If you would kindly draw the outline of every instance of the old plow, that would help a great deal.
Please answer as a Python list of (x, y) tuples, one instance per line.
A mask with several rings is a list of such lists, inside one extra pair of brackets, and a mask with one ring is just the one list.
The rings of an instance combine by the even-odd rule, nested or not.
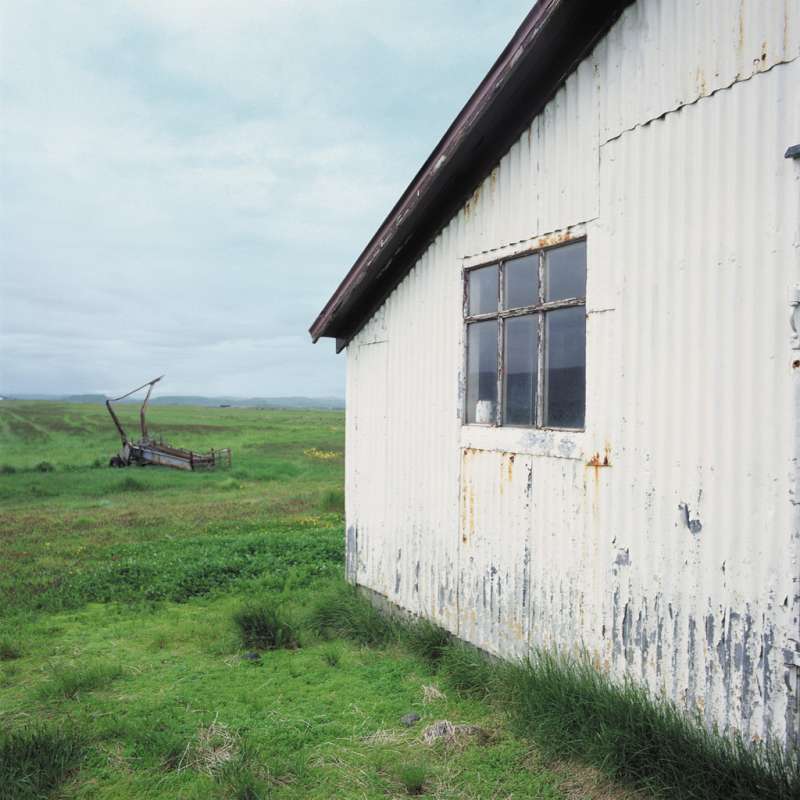
[[(162, 379), (163, 375), (119, 397), (106, 399), (106, 405), (122, 440), (122, 450), (110, 459), (109, 466), (116, 467), (158, 465), (187, 470), (205, 470), (231, 465), (231, 452), (229, 448), (219, 449), (204, 453), (200, 453), (170, 445), (151, 438), (148, 432), (146, 420), (146, 410), (154, 385)], [(140, 418), (141, 438), (135, 442), (130, 440), (111, 404), (124, 400), (146, 387), (147, 392), (140, 409)]]

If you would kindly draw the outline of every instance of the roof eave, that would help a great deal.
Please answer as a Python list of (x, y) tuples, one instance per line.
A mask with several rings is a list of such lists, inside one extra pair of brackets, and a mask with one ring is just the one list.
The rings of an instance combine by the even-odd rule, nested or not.
[(433, 239), (545, 105), (572, 70), (633, 0), (610, 0), (604, 4), (592, 0), (541, 0), (529, 14), (381, 225), (309, 329), (313, 342), (323, 337), (336, 337), (337, 352), (341, 351), (408, 272)]

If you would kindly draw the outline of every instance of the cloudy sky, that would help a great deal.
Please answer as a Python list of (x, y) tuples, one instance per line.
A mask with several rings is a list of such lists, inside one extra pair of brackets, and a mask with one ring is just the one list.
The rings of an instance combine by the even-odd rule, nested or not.
[(344, 361), (328, 339), (311, 346), (306, 329), (523, 18), (532, 0), (197, 0), (0, 0), (0, 392), (120, 392), (164, 372), (163, 394), (343, 395)]

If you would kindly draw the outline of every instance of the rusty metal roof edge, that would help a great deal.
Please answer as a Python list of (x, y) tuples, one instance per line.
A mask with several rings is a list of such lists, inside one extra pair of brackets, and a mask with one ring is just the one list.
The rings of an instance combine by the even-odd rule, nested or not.
[[(454, 182), (462, 186), (466, 176), (458, 174), (457, 154), (480, 146), (489, 151), (476, 161), (476, 168), (470, 176), (473, 186), (487, 173), (487, 157), (495, 163), (507, 149), (509, 134), (500, 127), (508, 121), (495, 112), (502, 99), (513, 95), (526, 80), (531, 67), (546, 75), (548, 63), (538, 64), (544, 51), (556, 62), (565, 44), (565, 34), (583, 34), (570, 42), (577, 53), (568, 59), (569, 72), (558, 72), (557, 80), (529, 87), (530, 104), (516, 108), (515, 136), (540, 110), (542, 98), (548, 98), (632, 0), (615, 0), (600, 5), (587, 0), (542, 0), (534, 6), (484, 78), (469, 99), (309, 328), (313, 343), (324, 336), (337, 338), (337, 352), (341, 351), (368, 319), (376, 303), (366, 304), (371, 312), (356, 313), (357, 321), (348, 323), (347, 313), (357, 309), (361, 301), (389, 270), (392, 263), (403, 262), (388, 283), (392, 288), (381, 293), (381, 302), (411, 268), (415, 260), (403, 252), (413, 237), (409, 231), (425, 222), (429, 243), (444, 225), (452, 212), (453, 201), (439, 203), (440, 196), (446, 198), (451, 179), (460, 178)], [(499, 134), (497, 148), (492, 148), (492, 134)], [(486, 130), (478, 130), (482, 122)]]

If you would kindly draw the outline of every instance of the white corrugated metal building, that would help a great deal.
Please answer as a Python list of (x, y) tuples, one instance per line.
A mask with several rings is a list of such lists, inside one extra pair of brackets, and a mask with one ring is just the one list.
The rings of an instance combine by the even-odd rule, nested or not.
[(725, 730), (797, 744), (800, 647), (800, 500), (797, 495), (800, 436), (800, 350), (790, 321), (800, 279), (800, 159), (791, 157), (800, 137), (800, 0), (647, 0), (594, 3), (587, 0), (541, 0), (530, 14), (314, 323), (312, 337), (332, 336), (347, 354), (347, 567), (349, 579), (405, 609), (427, 617), (488, 652), (514, 658), (537, 646), (588, 650), (598, 667), (618, 676), (626, 673)]

